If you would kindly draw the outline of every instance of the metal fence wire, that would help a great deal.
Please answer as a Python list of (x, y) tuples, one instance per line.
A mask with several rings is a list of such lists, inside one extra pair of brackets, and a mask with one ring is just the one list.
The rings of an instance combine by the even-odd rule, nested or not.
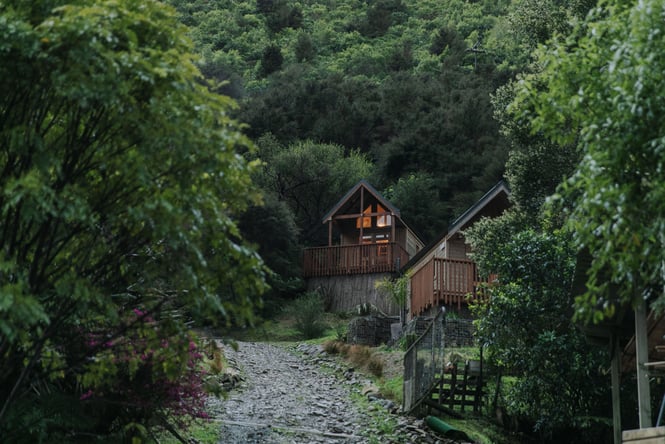
[(412, 412), (428, 396), (443, 371), (444, 345), (445, 310), (441, 309), (424, 332), (407, 350), (404, 358), (403, 412)]

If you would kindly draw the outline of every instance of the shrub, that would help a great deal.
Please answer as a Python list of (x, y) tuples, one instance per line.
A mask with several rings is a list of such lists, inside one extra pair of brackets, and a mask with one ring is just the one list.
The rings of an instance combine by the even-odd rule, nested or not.
[(371, 374), (377, 377), (381, 377), (383, 374), (383, 368), (384, 364), (380, 357), (375, 356), (371, 356), (367, 363), (367, 368)]
[(306, 339), (311, 339), (321, 337), (325, 331), (327, 327), (323, 320), (324, 312), (323, 301), (317, 292), (309, 292), (298, 298), (292, 303), (288, 310), (289, 314), (293, 316), (296, 330)]
[(339, 341), (328, 341), (323, 344), (323, 349), (327, 354), (334, 355), (339, 354), (340, 350), (339, 343)]

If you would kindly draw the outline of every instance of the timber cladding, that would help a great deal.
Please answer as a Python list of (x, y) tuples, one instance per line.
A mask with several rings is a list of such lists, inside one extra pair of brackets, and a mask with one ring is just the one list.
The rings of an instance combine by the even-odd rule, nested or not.
[(380, 312), (389, 316), (399, 316), (399, 306), (391, 301), (389, 297), (376, 289), (376, 283), (392, 275), (389, 273), (366, 274), (323, 277), (312, 277), (307, 280), (307, 291), (318, 291), (324, 298), (326, 311), (333, 312), (346, 312), (355, 311), (359, 305), (369, 304), (375, 307)]

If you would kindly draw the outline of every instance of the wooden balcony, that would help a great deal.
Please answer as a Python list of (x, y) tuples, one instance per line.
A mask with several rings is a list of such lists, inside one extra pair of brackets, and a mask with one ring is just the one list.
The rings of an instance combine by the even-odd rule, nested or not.
[(303, 267), (303, 273), (305, 277), (315, 277), (340, 275), (397, 272), (401, 266), (407, 263), (409, 257), (406, 251), (399, 245), (395, 243), (381, 243), (377, 244), (350, 245), (308, 248), (304, 250)]
[(482, 284), (494, 280), (496, 276), (485, 279), (479, 278), (476, 265), (473, 261), (465, 259), (450, 259), (434, 258), (411, 276), (411, 313), (413, 317), (419, 315), (432, 306), (447, 305), (456, 305), (461, 308), (462, 303), (468, 303), (470, 299), (474, 301), (485, 297)]

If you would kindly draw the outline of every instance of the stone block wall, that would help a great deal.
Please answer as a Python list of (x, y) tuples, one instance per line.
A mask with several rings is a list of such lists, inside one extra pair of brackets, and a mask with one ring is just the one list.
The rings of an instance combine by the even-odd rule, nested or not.
[(445, 336), (445, 347), (470, 347), (475, 345), (475, 339), (474, 335), (475, 329), (472, 319), (464, 319), (461, 318), (457, 319), (446, 319), (444, 331)]
[(381, 344), (388, 343), (391, 339), (391, 324), (395, 323), (399, 323), (399, 317), (387, 317), (372, 315), (353, 319), (349, 324), (347, 339), (348, 343), (371, 346), (377, 346)]
[[(476, 346), (474, 334), (475, 330), (472, 319), (455, 318), (455, 319), (446, 318), (444, 329), (444, 342), (446, 348), (465, 347)], [(420, 337), (427, 328), (432, 319), (431, 317), (417, 317), (408, 323), (404, 330), (404, 334), (413, 334), (415, 338)]]

